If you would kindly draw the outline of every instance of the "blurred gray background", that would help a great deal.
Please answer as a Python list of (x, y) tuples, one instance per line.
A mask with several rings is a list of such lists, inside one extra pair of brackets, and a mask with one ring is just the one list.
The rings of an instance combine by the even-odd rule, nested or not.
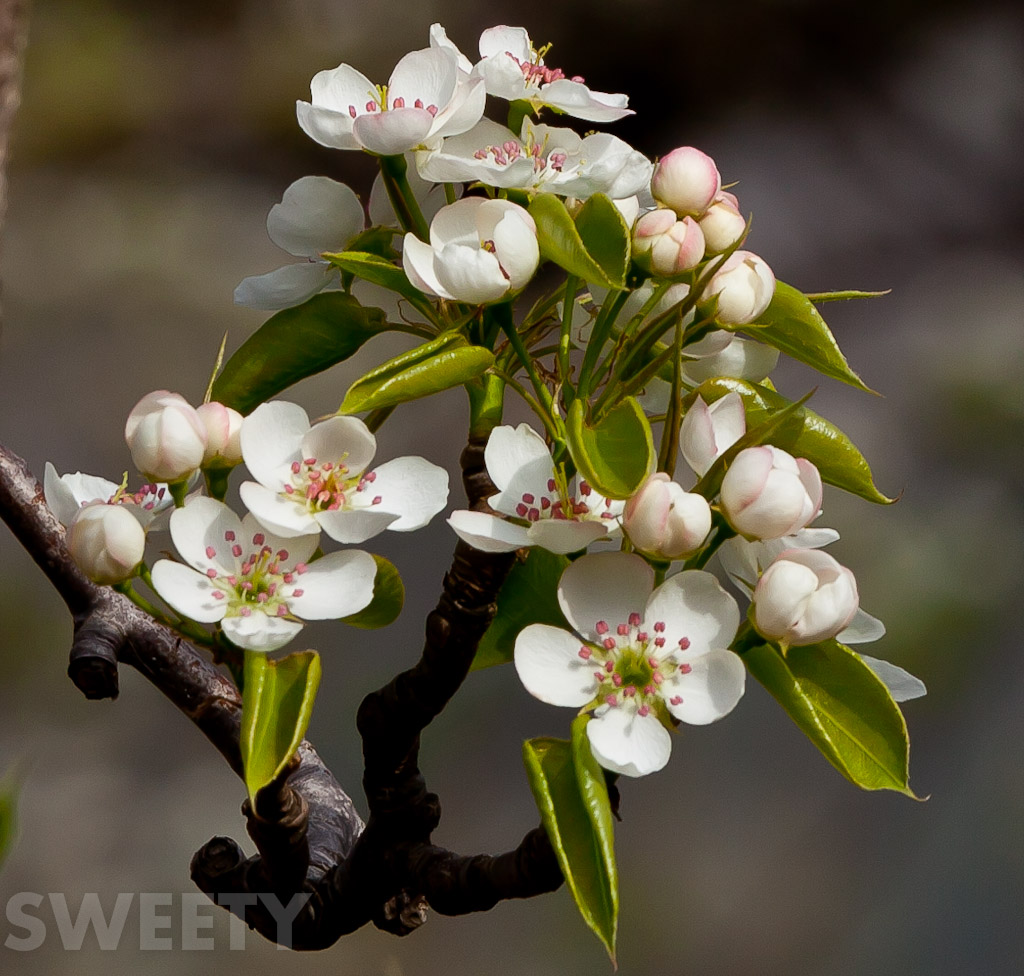
[[(755, 221), (751, 244), (783, 279), (807, 290), (893, 288), (889, 298), (824, 309), (851, 362), (884, 399), (823, 381), (812, 405), (848, 431), (872, 462), (880, 488), (903, 499), (888, 509), (832, 493), (822, 521), (844, 533), (831, 551), (858, 574), (864, 607), (886, 620), (890, 633), (871, 650), (923, 676), (931, 694), (904, 707), (912, 735), (912, 785), (928, 802), (856, 791), (827, 764), (757, 685), (725, 722), (680, 734), (665, 772), (624, 786), (618, 846), (623, 902), (619, 949), (621, 973), (799, 976), (1017, 974), (1023, 971), (1024, 676), (1019, 633), (1024, 356), (1024, 24), (1011, 3), (738, 1), (724, 6), (662, 0), (361, 5), (342, 0), (37, 0), (14, 144), (2, 270), (6, 319), (0, 343), (0, 438), (42, 475), (44, 461), (117, 479), (130, 462), (121, 435), (127, 411), (144, 392), (165, 387), (199, 401), (224, 330), (233, 350), (265, 317), (231, 305), (236, 282), (285, 262), (265, 235), (265, 214), (293, 178), (326, 173), (368, 193), (369, 160), (316, 147), (294, 124), (294, 105), (316, 71), (346, 60), (382, 82), (402, 53), (426, 45), (428, 24), (438, 19), (471, 57), (481, 28), (503, 22), (526, 25), (536, 43), (556, 43), (548, 61), (606, 91), (627, 91), (638, 114), (611, 129), (652, 156), (689, 143), (709, 151)], [(216, 832), (242, 836), (242, 786), (189, 723), (133, 672), (125, 671), (117, 703), (86, 703), (64, 676), (71, 626), (61, 603), (5, 528), (0, 528), (0, 769), (18, 761), (24, 778), (21, 840), (0, 877), (0, 904), (16, 891), (98, 893), (109, 910), (117, 892), (187, 892), (190, 854)], [(215, 912), (216, 952), (139, 952), (135, 914), (116, 953), (62, 951), (53, 926), (44, 948), (29, 954), (0, 949), (0, 971), (32, 976), (273, 972), (354, 976), (539, 976), (609, 972), (609, 965), (564, 891), (462, 920), (436, 917), (405, 941), (366, 928), (327, 952), (305, 957), (277, 950), (250, 933), (247, 953), (228, 950), (226, 917)], [(507, 667), (476, 674), (424, 740), (423, 765), (445, 808), (438, 840), (465, 852), (505, 850), (537, 821), (518, 757), (523, 737), (566, 733), (566, 713), (532, 701)], [(397, 562), (410, 589), (405, 615), (383, 633), (308, 628), (308, 643), (322, 650), (326, 676), (310, 737), (361, 805), (354, 710), (361, 696), (417, 657), (423, 616), (435, 599), (453, 539), (440, 518), (422, 534), (380, 537), (371, 547)], [(445, 435), (466, 416), (461, 392), (400, 412), (380, 435), (382, 458), (415, 452), (453, 468), (458, 448)], [(381, 339), (356, 359), (294, 390), (312, 415), (334, 410), (351, 379), (399, 347)], [(794, 398), (818, 382), (808, 370), (786, 363), (776, 380)]]

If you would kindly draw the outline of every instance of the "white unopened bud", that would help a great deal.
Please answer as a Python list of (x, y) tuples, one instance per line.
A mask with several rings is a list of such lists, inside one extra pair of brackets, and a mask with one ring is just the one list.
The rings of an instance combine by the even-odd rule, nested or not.
[(753, 618), (755, 627), (763, 636), (792, 645), (812, 644), (834, 637), (847, 627), (860, 605), (854, 574), (825, 552), (813, 549), (789, 549), (780, 554), (762, 574), (753, 593)]
[(187, 480), (203, 462), (207, 444), (207, 431), (195, 409), (179, 395), (165, 391), (155, 391), (142, 398), (131, 411), (126, 424), (125, 437), (135, 465), (142, 473), (152, 480), (173, 483)]
[(207, 444), (202, 463), (204, 467), (233, 467), (241, 462), (240, 434), (243, 417), (239, 412), (220, 403), (213, 401), (204, 404), (197, 408), (196, 412), (207, 433)]
[(684, 459), (699, 476), (703, 476), (718, 457), (746, 433), (745, 408), (740, 394), (734, 392), (721, 397), (709, 406), (699, 395), (685, 414), (680, 430), (680, 446)]
[(130, 578), (144, 555), (146, 535), (137, 518), (124, 506), (99, 503), (82, 508), (72, 520), (67, 537), (68, 549), (75, 563), (91, 581), (102, 584), (118, 583)]
[(715, 273), (706, 287), (701, 304), (709, 306), (716, 297), (715, 318), (722, 325), (742, 325), (753, 321), (765, 311), (773, 298), (775, 287), (775, 277), (767, 263), (754, 253), (746, 251), (735, 251)]
[(805, 526), (820, 513), (822, 498), (822, 482), (817, 468), (806, 459), (793, 457), (781, 449), (766, 445), (746, 449), (739, 452), (724, 476), (721, 488), (721, 507), (730, 525), (747, 539), (773, 539), (792, 534)]
[(634, 227), (633, 236), (633, 256), (642, 267), (658, 276), (669, 277), (697, 266), (704, 257), (705, 244), (700, 225), (690, 216), (677, 221), (675, 211), (667, 209), (657, 209), (641, 216)]
[(702, 495), (686, 492), (664, 472), (657, 472), (649, 477), (634, 496), (630, 498), (624, 509), (623, 524), (629, 539), (637, 549), (650, 555), (671, 560), (690, 554), (700, 547), (710, 532), (712, 520), (709, 504)]
[(713, 160), (703, 152), (693, 147), (680, 147), (667, 154), (656, 164), (651, 183), (651, 193), (658, 202), (676, 212), (680, 218), (687, 215), (698, 217), (706, 211), (719, 192), (721, 185), (720, 174)]
[(741, 239), (746, 231), (746, 222), (736, 206), (720, 193), (699, 221), (705, 240), (706, 252), (710, 255), (722, 253)]

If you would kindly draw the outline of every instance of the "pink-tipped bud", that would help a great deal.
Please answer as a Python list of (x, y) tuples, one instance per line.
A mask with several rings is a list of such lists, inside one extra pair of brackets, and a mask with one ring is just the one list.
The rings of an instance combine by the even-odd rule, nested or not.
[(639, 490), (626, 504), (623, 517), (623, 526), (633, 545), (641, 551), (661, 559), (677, 559), (698, 549), (710, 532), (712, 520), (709, 504), (702, 495), (686, 492), (663, 472), (657, 472), (649, 477)]
[(685, 414), (680, 430), (680, 448), (686, 462), (699, 476), (703, 476), (718, 457), (746, 433), (745, 409), (740, 393), (732, 392), (708, 405), (699, 395)]
[(218, 402), (213, 401), (204, 404), (197, 408), (196, 412), (207, 433), (207, 445), (202, 462), (204, 467), (233, 467), (241, 462), (240, 434), (243, 417), (239, 412)]
[(68, 531), (68, 549), (76, 564), (89, 579), (99, 584), (111, 584), (121, 582), (131, 577), (145, 552), (145, 532), (136, 518), (123, 506), (98, 503), (81, 509), (72, 521)]
[[(698, 220), (705, 239), (705, 248), (708, 255), (720, 254), (731, 247), (742, 238), (746, 230), (746, 222), (736, 205), (724, 198), (725, 194), (719, 194), (703, 216)], [(730, 193), (728, 196), (735, 200)]]
[(724, 325), (740, 325), (752, 322), (766, 310), (774, 296), (775, 278), (769, 266), (763, 259), (749, 251), (735, 251), (715, 273), (708, 284), (701, 299), (701, 305), (714, 308), (716, 321)]
[(705, 243), (700, 226), (692, 217), (686, 216), (678, 221), (673, 210), (661, 209), (644, 214), (636, 223), (633, 233), (633, 257), (640, 266), (657, 276), (670, 277), (697, 266), (704, 257)]
[(693, 147), (680, 147), (667, 154), (656, 164), (651, 183), (651, 193), (658, 202), (675, 211), (678, 216), (701, 216), (708, 208), (720, 190), (721, 178), (714, 161), (703, 152)]
[(155, 391), (142, 398), (130, 412), (125, 429), (125, 437), (136, 467), (151, 480), (172, 483), (187, 480), (202, 463), (207, 447), (206, 429), (195, 410), (180, 395), (164, 391)]

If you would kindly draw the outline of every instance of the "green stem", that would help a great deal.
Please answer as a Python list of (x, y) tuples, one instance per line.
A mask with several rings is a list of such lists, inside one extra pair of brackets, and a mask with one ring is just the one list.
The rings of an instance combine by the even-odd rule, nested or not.
[(429, 229), (426, 221), (410, 187), (407, 176), (407, 161), (403, 155), (379, 156), (383, 183), (389, 199), (404, 231), (411, 232), (424, 241), (429, 240)]
[(681, 372), (682, 366), (681, 359), (683, 331), (681, 320), (676, 327), (676, 335), (673, 350), (673, 376), (668, 410), (663, 428), (659, 453), (658, 470), (667, 473), (671, 477), (675, 470), (679, 447), (679, 437), (682, 419), (682, 389)]
[(552, 395), (537, 373), (533, 360), (525, 346), (513, 320), (511, 304), (506, 302), (499, 305), (493, 306), (493, 313), (502, 330), (506, 335), (520, 363), (528, 375), (539, 401), (552, 417), (554, 415)]
[(591, 336), (587, 345), (577, 384), (577, 396), (586, 399), (593, 388), (592, 375), (609, 334), (622, 307), (629, 295), (628, 290), (608, 294), (595, 322)]
[(724, 542), (731, 538), (735, 537), (737, 533), (722, 519), (716, 519), (718, 526), (717, 532), (708, 544), (685, 562), (684, 569), (703, 569)]
[(540, 420), (551, 438), (557, 444), (561, 441), (564, 435), (554, 424), (550, 415), (544, 410), (539, 402), (529, 392), (526, 388), (513, 377), (503, 372), (498, 373), (506, 384), (516, 392), (530, 407)]
[(571, 366), (570, 353), (572, 344), (571, 335), (571, 328), (575, 307), (576, 293), (579, 286), (579, 277), (568, 274), (564, 293), (562, 317), (558, 351), (559, 375), (562, 387), (562, 396), (564, 405), (567, 409), (571, 403), (575, 392), (570, 384), (571, 374)]
[(188, 481), (180, 481), (169, 484), (168, 487), (174, 502), (175, 508), (180, 508), (184, 506), (188, 491)]
[(487, 373), (465, 384), (470, 404), (470, 437), (485, 437), (502, 421), (505, 379), (496, 373)]

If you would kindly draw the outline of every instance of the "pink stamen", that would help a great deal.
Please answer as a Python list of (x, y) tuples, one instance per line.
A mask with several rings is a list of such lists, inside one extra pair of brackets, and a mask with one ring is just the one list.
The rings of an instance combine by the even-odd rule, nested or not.
[(218, 599), (224, 599), (225, 595), (222, 591), (218, 590), (214, 590), (212, 594), (213, 598)]
[(679, 669), (680, 673), (685, 674), (689, 674), (692, 670), (692, 666), (689, 664), (684, 663), (684, 664), (679, 665)]
[(267, 602), (269, 598), (267, 592), (257, 594), (257, 601), (262, 604)]
[(636, 689), (634, 685), (629, 685), (623, 692), (624, 696), (629, 698), (633, 698), (636, 694)]
[(602, 635), (608, 632), (609, 628), (607, 622), (603, 620), (599, 620), (596, 624), (595, 629), (598, 635)]
[(236, 536), (234, 532), (229, 530), (225, 532), (224, 536), (225, 540), (231, 542), (235, 542)]
[(519, 503), (516, 507), (516, 512), (519, 517), (525, 518), (527, 514), (528, 509), (527, 505), (523, 503)]
[(623, 683), (623, 679), (621, 674), (616, 673), (612, 675), (612, 681), (616, 687), (621, 687)]
[[(609, 650), (612, 650), (616, 648), (616, 642), (614, 638), (609, 637), (604, 639), (603, 644), (604, 647)], [(612, 662), (608, 662), (609, 666)]]
[(300, 588), (297, 588), (292, 591), (291, 597), (302, 597), (304, 594), (304, 590)]
[(614, 669), (614, 663), (611, 661), (606, 661), (604, 667), (606, 672), (611, 673)]
[(626, 624), (619, 624), (616, 629), (619, 636), (628, 636), (629, 632), (629, 626)]
[(287, 608), (283, 605), (279, 605), (276, 612), (276, 616), (283, 617), (287, 615)]
[(690, 641), (688, 637), (679, 638), (678, 645), (681, 650), (687, 650), (690, 646)]
[(206, 571), (206, 575), (211, 579), (215, 579), (217, 577), (217, 573), (215, 569), (211, 568)]
[(660, 648), (665, 646), (666, 640), (664, 637), (658, 637), (653, 641), (656, 647)]
[(233, 556), (237, 558), (241, 557), (243, 551), (241, 546), (237, 544), (233, 545), (231, 551)]
[(257, 533), (252, 537), (252, 541), (254, 545), (259, 546), (263, 546), (265, 542), (265, 536), (261, 533)]
[(654, 624), (654, 628), (655, 632), (660, 633), (665, 632), (666, 626), (664, 622), (659, 621)]
[(379, 505), (382, 501), (382, 496), (375, 496), (372, 501), (372, 505)]
[(300, 575), (304, 574), (308, 568), (307, 563), (301, 562), (296, 564), (295, 568), (295, 572)]
[(212, 546), (207, 546), (205, 551), (207, 558), (213, 559), (216, 555), (216, 549)]
[(650, 713), (650, 707), (645, 704), (638, 708), (637, 712), (640, 717), (647, 717)]
[(293, 494), (295, 490), (293, 486), (289, 484), (285, 484), (284, 489), (285, 493), (289, 494), (289, 495)]
[(639, 626), (641, 619), (640, 614), (636, 612), (629, 613), (628, 621), (631, 626)]
[(609, 706), (617, 706), (618, 702), (616, 694), (610, 694), (606, 696), (605, 700)]
[(585, 647), (581, 647), (578, 653), (579, 657), (584, 660), (588, 660), (592, 657), (592, 652), (589, 648)]
[(670, 699), (670, 704), (677, 706), (683, 703), (683, 700), (681, 696), (675, 696)]
[(350, 104), (348, 108), (349, 113), (351, 118), (356, 118), (358, 113), (354, 105)]
[(403, 97), (399, 97), (393, 100), (393, 108), (397, 109), (405, 107), (405, 101)]

